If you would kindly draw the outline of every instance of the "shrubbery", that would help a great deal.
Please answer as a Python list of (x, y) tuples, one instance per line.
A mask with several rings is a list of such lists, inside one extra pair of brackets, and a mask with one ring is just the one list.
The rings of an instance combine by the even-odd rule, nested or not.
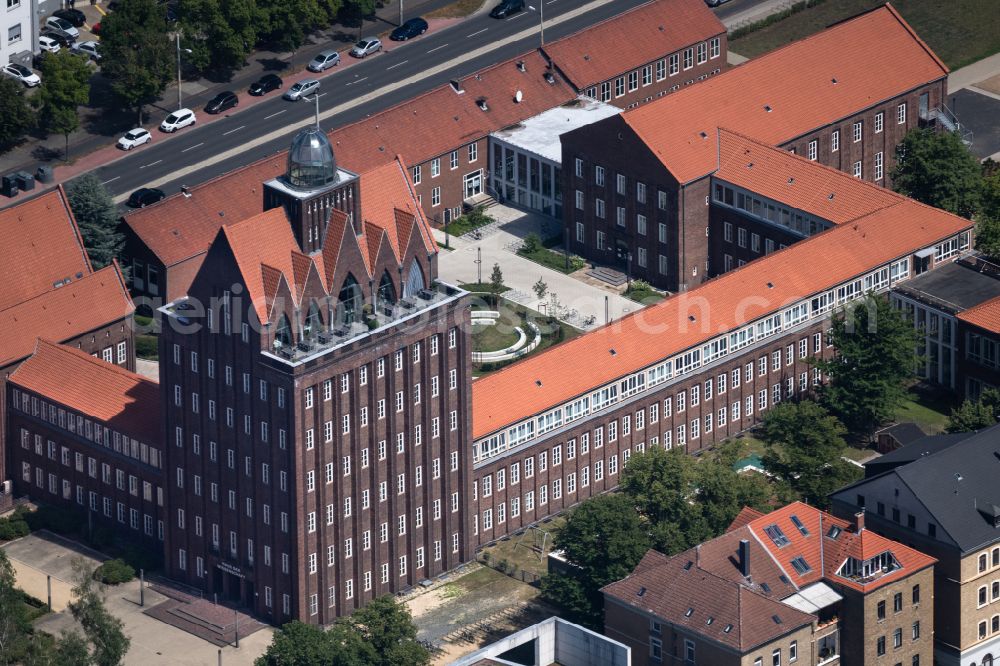
[(134, 568), (121, 559), (113, 559), (105, 562), (98, 567), (94, 572), (94, 579), (108, 585), (116, 585), (130, 581), (135, 578), (135, 572)]

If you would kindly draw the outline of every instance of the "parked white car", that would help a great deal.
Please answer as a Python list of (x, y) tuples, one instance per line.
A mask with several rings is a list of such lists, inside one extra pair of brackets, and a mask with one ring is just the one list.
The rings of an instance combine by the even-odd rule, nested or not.
[(135, 147), (151, 142), (152, 136), (145, 128), (136, 128), (129, 131), (118, 140), (117, 146), (124, 150), (130, 150)]
[(3, 67), (0, 71), (4, 75), (18, 80), (27, 87), (34, 87), (40, 85), (41, 81), (40, 76), (36, 74), (31, 70), (19, 64), (13, 63), (9, 63)]
[(61, 46), (57, 41), (46, 35), (40, 35), (38, 39), (39, 48), (41, 52), (57, 53), (61, 50)]
[(378, 52), (382, 49), (382, 45), (379, 39), (374, 37), (366, 37), (357, 42), (350, 52), (350, 55), (357, 58), (363, 58), (370, 54)]
[(189, 109), (184, 108), (171, 113), (164, 120), (160, 126), (160, 130), (164, 132), (171, 133), (188, 126), (195, 124), (196, 120), (195, 113)]
[(284, 93), (283, 98), (292, 101), (297, 101), (315, 92), (320, 86), (320, 82), (315, 79), (303, 79), (292, 86)]
[(73, 45), (72, 50), (77, 53), (89, 56), (92, 59), (96, 61), (100, 60), (102, 56), (99, 51), (99, 42), (95, 41), (84, 41)]
[(52, 16), (47, 19), (45, 24), (46, 26), (62, 32), (74, 40), (79, 38), (79, 30), (71, 23), (67, 20), (56, 16)]

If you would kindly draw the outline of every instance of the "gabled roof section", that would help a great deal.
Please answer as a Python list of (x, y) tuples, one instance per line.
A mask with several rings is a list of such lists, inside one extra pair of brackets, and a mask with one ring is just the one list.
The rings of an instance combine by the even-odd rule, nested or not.
[(606, 596), (660, 618), (682, 629), (741, 652), (745, 652), (813, 622), (816, 616), (805, 613), (704, 569), (693, 562), (689, 551), (659, 562), (645, 560), (630, 576), (605, 586), (602, 590)]
[(73, 282), (91, 273), (92, 269), (75, 220), (61, 185), (55, 189), (0, 211), (0, 310), (28, 300), (53, 289), (64, 281)]
[(390, 245), (398, 260), (402, 261), (415, 221), (427, 253), (433, 253), (438, 250), (430, 231), (430, 227), (418, 202), (410, 180), (409, 171), (398, 156), (395, 160), (361, 174), (361, 214), (365, 223), (370, 223), (384, 230), (388, 236)]
[(60, 287), (0, 311), (0, 330), (5, 331), (4, 343), (0, 347), (0, 368), (29, 355), (34, 348), (37, 336), (41, 332), (53, 340), (64, 342), (130, 316), (135, 310), (116, 263)]
[[(841, 226), (831, 228), (668, 299), (474, 381), (473, 437), (477, 439), (525, 418), (536, 415), (602, 385), (649, 366), (728, 331), (892, 261), (971, 228), (971, 221), (906, 199), (896, 205), (885, 207)], [(565, 372), (565, 368), (575, 366), (581, 358), (594, 359), (585, 372)], [(748, 293), (755, 296), (754, 307), (745, 307)], [(805, 160), (802, 169), (818, 167)]]
[[(569, 36), (547, 44), (542, 47), (554, 64), (570, 81), (580, 91), (681, 49), (723, 34), (727, 29), (705, 4), (697, 0), (654, 0)], [(719, 64), (724, 67), (724, 53)]]
[(999, 296), (959, 313), (957, 317), (961, 320), (967, 323), (978, 327), (989, 332), (1000, 335), (1000, 296)]
[(827, 166), (720, 127), (718, 131), (718, 169), (713, 175), (732, 184), (836, 224), (842, 224), (877, 210), (902, 203), (906, 198), (891, 191)]
[[(538, 51), (531, 51), (458, 80), (462, 92), (458, 93), (450, 84), (446, 84), (403, 103), (331, 132), (329, 136), (339, 163), (359, 173), (368, 171), (400, 156), (406, 164), (417, 165), (485, 136), (491, 132), (526, 119), (575, 98), (574, 90), (560, 76), (555, 76), (552, 84), (546, 81), (547, 61)], [(476, 100), (484, 100), (487, 110), (481, 110)], [(514, 101), (518, 90), (522, 93), (520, 102)], [(523, 62), (523, 70), (517, 65)]]
[(178, 193), (154, 205), (126, 213), (123, 221), (167, 267), (206, 251), (222, 226), (244, 220), (261, 212), (263, 208), (263, 183), (284, 172), (286, 153), (282, 152), (232, 171), (187, 189), (187, 193)]
[(727, 529), (727, 532), (736, 530), (748, 524), (755, 519), (765, 514), (751, 507), (746, 506), (741, 509), (739, 513)]
[(780, 144), (947, 75), (948, 70), (889, 4), (835, 25), (819, 33), (763, 55), (705, 81), (622, 114), (625, 121), (681, 184), (708, 175), (716, 165), (715, 133), (720, 126), (741, 132), (773, 145)]
[(50, 340), (37, 339), (33, 353), (8, 379), (12, 383), (107, 424), (112, 428), (159, 448), (160, 435), (159, 383), (87, 354), (81, 350), (58, 344)]
[[(770, 554), (798, 589), (822, 580), (866, 593), (911, 575), (933, 564), (935, 559), (897, 542), (866, 529), (855, 531), (850, 523), (802, 502), (795, 502), (753, 520), (745, 527)], [(844, 577), (838, 573), (849, 556), (863, 562), (883, 553), (890, 553), (900, 567), (868, 579)]]

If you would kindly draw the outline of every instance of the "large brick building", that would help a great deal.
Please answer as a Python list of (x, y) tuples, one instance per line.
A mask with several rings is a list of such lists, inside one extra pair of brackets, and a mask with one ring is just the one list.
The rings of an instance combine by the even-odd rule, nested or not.
[(631, 647), (635, 666), (708, 663), (717, 666), (779, 666), (783, 664), (929, 665), (933, 663), (934, 558), (865, 529), (863, 514), (850, 523), (797, 501), (765, 515), (745, 508), (726, 534), (670, 558), (650, 550), (630, 576), (605, 587), (605, 633)]
[(936, 558), (934, 592), (935, 662), (944, 666), (992, 666), (1000, 656), (1000, 494), (996, 480), (998, 461), (997, 444), (1000, 425), (979, 432), (926, 438), (893, 452), (891, 461), (876, 460), (877, 468), (866, 468), (866, 478), (831, 495), (833, 513), (843, 516), (864, 510), (869, 528), (892, 539), (902, 541)]
[(719, 242), (720, 230), (711, 228), (708, 212), (712, 174), (719, 168), (716, 137), (720, 127), (736, 131), (880, 185), (886, 185), (894, 162), (894, 151), (905, 132), (931, 117), (944, 100), (947, 69), (889, 4), (743, 64), (698, 85), (563, 135), (563, 219), (571, 251), (597, 262), (615, 265), (669, 292), (688, 289), (725, 269), (710, 262), (710, 246)]
[[(402, 168), (394, 162), (361, 178), (361, 218), (330, 207), (318, 249), (307, 254), (297, 238), (295, 204), (303, 198), (318, 202), (342, 183), (334, 165), (327, 175), (304, 181), (294, 174), (309, 171), (291, 161), (287, 175), (267, 185), (271, 193), (287, 192), (286, 204), (220, 229), (186, 296), (164, 306), (160, 346), (168, 520), (165, 546), (169, 576), (239, 602), (278, 624), (293, 618), (326, 624), (380, 594), (397, 592), (469, 560), (468, 452), (471, 373), (464, 292), (437, 283), (436, 247)], [(392, 198), (400, 183), (410, 204)]]

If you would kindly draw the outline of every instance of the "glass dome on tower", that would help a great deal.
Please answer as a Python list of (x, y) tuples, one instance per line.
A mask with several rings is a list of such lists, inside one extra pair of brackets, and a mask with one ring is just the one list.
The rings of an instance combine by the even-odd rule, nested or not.
[(324, 187), (336, 183), (338, 178), (338, 168), (331, 144), (322, 130), (314, 126), (300, 131), (293, 140), (288, 155), (286, 177), (289, 184), (294, 187), (304, 189), (312, 189)]

